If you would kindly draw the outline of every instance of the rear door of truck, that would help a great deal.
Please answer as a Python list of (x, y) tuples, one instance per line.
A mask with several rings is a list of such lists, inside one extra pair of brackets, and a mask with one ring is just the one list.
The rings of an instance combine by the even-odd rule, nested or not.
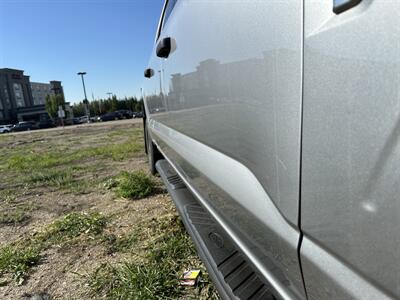
[(383, 299), (400, 297), (400, 192), (399, 177), (400, 155), (400, 2), (396, 0), (330, 1), (305, 0), (304, 73), (301, 221), (304, 237), (300, 252), (306, 288), (309, 299)]

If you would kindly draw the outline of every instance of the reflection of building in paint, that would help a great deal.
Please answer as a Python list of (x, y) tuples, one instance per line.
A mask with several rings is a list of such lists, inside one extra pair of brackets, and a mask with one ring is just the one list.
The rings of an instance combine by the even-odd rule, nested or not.
[(246, 101), (247, 105), (264, 110), (271, 111), (273, 103), (272, 97), (287, 97), (285, 88), (277, 90), (273, 87), (290, 82), (296, 82), (297, 78), (295, 73), (289, 71), (291, 65), (296, 62), (296, 52), (289, 49), (282, 48), (270, 51), (264, 51), (257, 57), (224, 63), (212, 58), (201, 61), (196, 67), (194, 71), (183, 74), (179, 73), (169, 74), (169, 86), (163, 88), (167, 92), (158, 94), (156, 92), (147, 96), (146, 105), (151, 113), (182, 110), (222, 104), (227, 105), (236, 105)]
[(200, 63), (196, 71), (184, 74), (183, 75), (179, 73), (171, 75), (171, 82), (170, 91), (168, 95), (168, 101), (169, 109), (173, 110), (198, 106), (207, 104), (208, 95), (214, 95), (214, 97), (218, 97), (216, 92), (222, 87), (218, 87), (218, 84), (224, 80), (218, 80), (221, 65), (217, 60), (210, 59), (200, 62)]
[(48, 94), (63, 94), (63, 89), (60, 81), (51, 81), (49, 84), (45, 83), (40, 83), (30, 82), (29, 76), (24, 75), (24, 71), (14, 69), (4, 68), (0, 70), (0, 123), (14, 123), (25, 120), (28, 121), (38, 121), (44, 118), (49, 118), (45, 109), (45, 99)]
[[(265, 91), (267, 86), (272, 84), (270, 81), (263, 84), (261, 78), (275, 78), (271, 73), (276, 72), (276, 67), (275, 59), (279, 52), (280, 61), (289, 60), (293, 54), (288, 50), (281, 49), (275, 53), (264, 52), (262, 57), (258, 58), (253, 58), (227, 63), (221, 63), (214, 59), (203, 60), (196, 68), (196, 71), (184, 74), (172, 74), (170, 80), (170, 89), (168, 95), (168, 104), (170, 110), (175, 110), (187, 108), (191, 108), (228, 101), (232, 103), (245, 99), (251, 102), (259, 102), (263, 100), (258, 97)], [(254, 82), (249, 85), (249, 81)]]

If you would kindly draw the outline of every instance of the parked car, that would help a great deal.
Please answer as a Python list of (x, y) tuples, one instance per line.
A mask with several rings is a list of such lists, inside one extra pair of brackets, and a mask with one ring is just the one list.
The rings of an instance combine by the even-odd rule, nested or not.
[(26, 121), (22, 121), (24, 122), (20, 122), (13, 126), (11, 129), (12, 132), (27, 131), (37, 129), (37, 126), (32, 122)]
[(129, 110), (118, 110), (114, 112), (118, 113), (121, 117), (121, 119), (131, 119), (133, 116), (133, 112)]
[(72, 119), (73, 124), (81, 124), (81, 119), (78, 117), (76, 117)]
[(137, 112), (134, 112), (133, 114), (133, 118), (143, 118), (143, 112), (141, 111)]
[(50, 120), (43, 120), (38, 123), (38, 128), (41, 129), (50, 128), (54, 128), (55, 126), (54, 122), (53, 121), (49, 119)]
[(110, 112), (108, 113), (107, 113), (99, 117), (99, 121), (109, 121), (122, 119), (122, 117), (119, 113), (115, 112)]
[(0, 133), (8, 133), (10, 132), (10, 128), (6, 125), (0, 125)]
[(168, 0), (163, 10), (142, 88), (145, 102), (144, 126), (146, 148), (151, 173), (159, 171), (222, 299), (400, 299), (400, 186), (399, 181), (400, 145), (399, 141), (400, 7), (397, 1), (338, 0), (332, 1), (204, 1)]
[(89, 120), (90, 122), (90, 118), (87, 117), (89, 116), (83, 116), (79, 118), (80, 122), (79, 120), (80, 124), (88, 123)]

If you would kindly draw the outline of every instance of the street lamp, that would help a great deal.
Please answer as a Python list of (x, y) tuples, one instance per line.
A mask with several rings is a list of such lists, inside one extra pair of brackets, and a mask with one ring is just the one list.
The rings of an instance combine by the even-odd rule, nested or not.
[(77, 75), (80, 75), (82, 80), (83, 87), (85, 99), (84, 100), (86, 112), (87, 120), (88, 124), (90, 120), (90, 112), (88, 106), (88, 102), (86, 92), (84, 80), (84, 77), (82, 77), (88, 73), (85, 72), (78, 72)]

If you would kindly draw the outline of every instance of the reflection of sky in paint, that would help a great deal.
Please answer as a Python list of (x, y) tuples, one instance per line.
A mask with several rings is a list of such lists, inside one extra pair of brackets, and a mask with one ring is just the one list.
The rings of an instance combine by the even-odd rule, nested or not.
[(339, 6), (344, 4), (351, 1), (349, 0), (334, 0), (334, 4), (335, 6)]
[[(199, 62), (211, 59), (217, 60), (221, 63), (229, 63), (254, 58), (263, 58), (263, 52), (268, 52), (278, 47), (293, 50), (297, 47), (301, 34), (300, 18), (296, 18), (301, 11), (301, 1), (296, 5), (290, 2), (264, 1), (251, 3), (238, 1), (227, 10), (226, 6), (230, 2), (226, 0), (211, 2), (190, 2), (191, 8), (185, 7), (185, 2), (177, 3), (162, 35), (175, 37), (177, 48), (164, 64), (169, 65), (173, 59), (174, 73), (184, 73), (194, 72), (193, 62)], [(192, 25), (192, 20), (203, 20), (209, 11), (213, 11), (213, 18), (209, 18), (205, 21), (199, 21), (196, 27)], [(282, 28), (292, 28), (296, 26), (294, 22), (298, 22), (298, 30), (285, 30), (286, 35), (282, 35)], [(282, 11), (286, 11), (285, 15), (290, 15), (294, 18), (276, 18), (275, 16), (282, 15)], [(189, 50), (192, 45), (196, 45), (196, 51)], [(179, 56), (179, 60), (174, 60), (174, 56)], [(218, 47), (210, 47), (210, 45), (218, 45)], [(178, 36), (176, 28), (180, 29)], [(248, 17), (253, 14), (253, 18)], [(186, 43), (183, 47), (182, 42)]]

